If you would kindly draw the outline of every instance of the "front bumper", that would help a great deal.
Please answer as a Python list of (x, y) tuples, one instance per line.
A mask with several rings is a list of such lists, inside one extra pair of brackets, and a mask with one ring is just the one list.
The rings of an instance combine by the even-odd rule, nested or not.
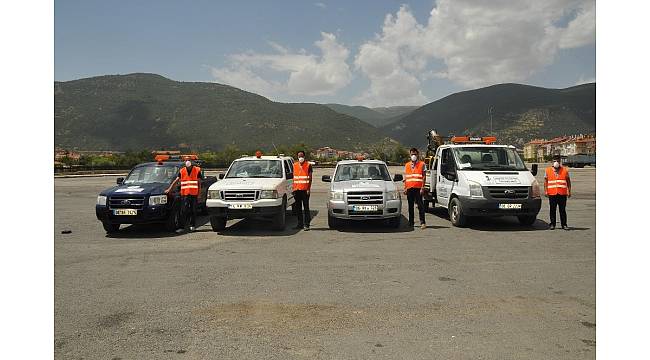
[(171, 207), (167, 205), (151, 206), (152, 207), (146, 206), (142, 209), (137, 210), (137, 215), (114, 215), (112, 210), (107, 206), (96, 205), (96, 216), (98, 220), (115, 224), (138, 224), (157, 223), (164, 222), (169, 216), (171, 211)]
[(333, 217), (339, 219), (355, 220), (374, 219), (387, 219), (401, 216), (401, 207), (402, 209), (401, 199), (396, 200), (387, 200), (382, 204), (376, 204), (378, 207), (378, 211), (374, 212), (355, 212), (352, 205), (347, 204), (344, 200), (328, 200), (328, 214)]
[[(496, 199), (476, 198), (460, 196), (458, 198), (460, 202), (463, 213), (469, 216), (516, 216), (537, 215), (541, 208), (541, 198), (513, 199)], [(521, 209), (500, 209), (498, 204), (522, 204)]]

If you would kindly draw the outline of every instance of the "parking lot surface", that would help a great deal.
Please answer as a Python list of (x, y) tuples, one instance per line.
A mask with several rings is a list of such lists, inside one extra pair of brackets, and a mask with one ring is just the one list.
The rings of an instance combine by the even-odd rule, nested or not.
[[(443, 210), (435, 209), (427, 215), (427, 230), (407, 228), (405, 217), (399, 230), (374, 222), (353, 223), (338, 230), (328, 230), (326, 205), (328, 184), (320, 182), (321, 175), (332, 173), (332, 169), (315, 169), (311, 201), (312, 231), (295, 231), (296, 217), (289, 217), (286, 231), (274, 233), (267, 222), (243, 220), (229, 221), (226, 231), (213, 233), (207, 217), (201, 217), (198, 231), (187, 234), (168, 233), (155, 226), (124, 226), (118, 234), (107, 236), (94, 213), (96, 194), (115, 183), (116, 176), (55, 179), (55, 358), (60, 359), (355, 359), (378, 358), (403, 359), (595, 359), (595, 221), (596, 213), (595, 168), (570, 169), (574, 192), (567, 206), (570, 231), (548, 230), (548, 203), (545, 198), (537, 222), (531, 227), (520, 226), (515, 218), (476, 219), (466, 228), (452, 227)], [(391, 167), (391, 173), (403, 173), (400, 167)], [(408, 215), (405, 196), (402, 213)]]

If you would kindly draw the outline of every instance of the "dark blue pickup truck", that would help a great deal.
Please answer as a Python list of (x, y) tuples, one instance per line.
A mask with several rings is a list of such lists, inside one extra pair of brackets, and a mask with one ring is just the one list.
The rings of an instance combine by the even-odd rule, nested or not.
[[(139, 224), (162, 223), (167, 231), (174, 231), (181, 226), (180, 215), (181, 208), (180, 185), (176, 185), (167, 195), (163, 193), (178, 175), (184, 161), (178, 161), (165, 161), (145, 163), (135, 166), (126, 177), (117, 179), (117, 185), (103, 191), (98, 195), (96, 205), (96, 216), (102, 223), (107, 233), (117, 232), (122, 224)], [(200, 191), (198, 199), (198, 211), (205, 211), (205, 207), (208, 187), (218, 180), (215, 176), (200, 179)]]

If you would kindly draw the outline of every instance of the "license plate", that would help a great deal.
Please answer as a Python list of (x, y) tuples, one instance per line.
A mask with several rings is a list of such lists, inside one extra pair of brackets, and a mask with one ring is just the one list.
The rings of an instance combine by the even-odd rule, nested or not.
[(358, 206), (354, 206), (353, 209), (355, 211), (359, 211), (361, 212), (366, 211), (370, 212), (379, 210), (378, 209), (378, 206), (374, 205), (375, 206), (369, 205), (362, 205)]
[(499, 204), (499, 209), (520, 209), (522, 208), (522, 204)]
[(135, 209), (114, 209), (113, 212), (114, 215), (128, 215), (133, 216), (137, 215), (137, 210)]
[(253, 208), (253, 204), (249, 203), (241, 203), (239, 204), (229, 204), (228, 208), (229, 207), (231, 209), (251, 209)]

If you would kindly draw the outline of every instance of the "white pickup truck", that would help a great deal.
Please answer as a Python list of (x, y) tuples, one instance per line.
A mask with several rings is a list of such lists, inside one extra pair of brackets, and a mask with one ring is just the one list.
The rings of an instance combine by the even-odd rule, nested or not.
[(513, 146), (488, 144), (481, 142), (481, 138), (469, 138), (461, 143), (453, 143), (438, 146), (429, 166), (425, 188), (428, 190), (424, 199), (426, 210), (431, 205), (447, 208), (452, 225), (460, 227), (465, 226), (469, 216), (516, 216), (522, 225), (533, 225), (541, 207), (540, 186), (534, 176), (538, 171), (535, 163), (529, 171)]
[(284, 230), (286, 223), (286, 209), (295, 203), (292, 193), (293, 175), (293, 158), (284, 156), (247, 156), (234, 160), (225, 174), (219, 174), (219, 181), (209, 187), (207, 196), (206, 205), (210, 217), (210, 221), (213, 231), (220, 231), (226, 228), (227, 219), (258, 218), (271, 220), (273, 230)]

